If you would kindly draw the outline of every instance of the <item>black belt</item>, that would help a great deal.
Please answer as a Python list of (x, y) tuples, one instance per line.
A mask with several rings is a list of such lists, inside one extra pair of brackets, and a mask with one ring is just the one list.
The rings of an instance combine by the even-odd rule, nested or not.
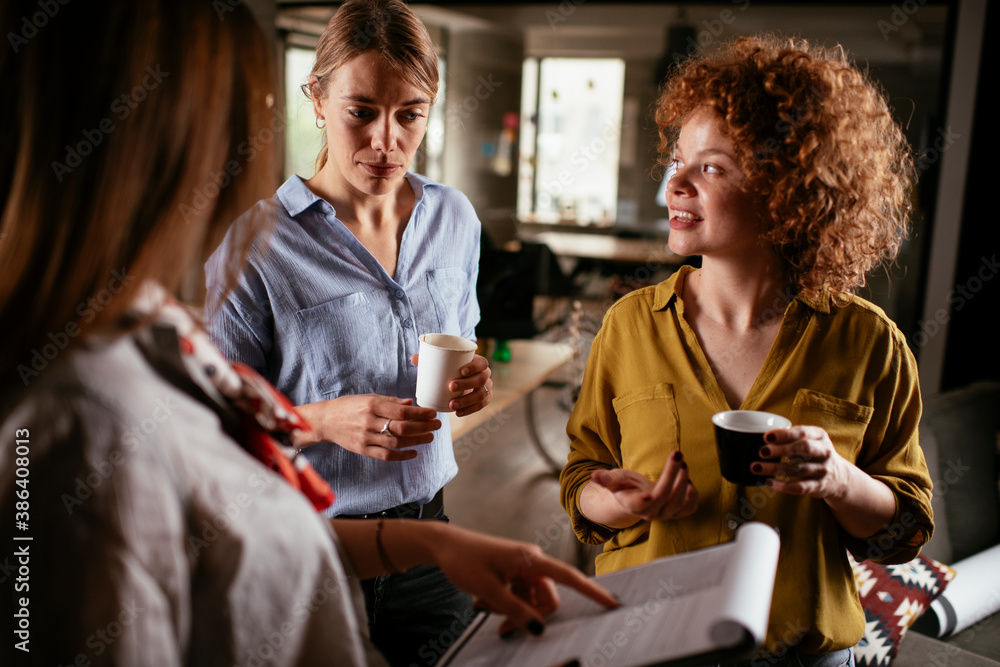
[(438, 515), (443, 508), (443, 488), (436, 493), (432, 499), (425, 504), (413, 503), (405, 503), (385, 510), (364, 514), (343, 514), (336, 517), (346, 519), (372, 519), (384, 517), (389, 518), (400, 518), (433, 519)]

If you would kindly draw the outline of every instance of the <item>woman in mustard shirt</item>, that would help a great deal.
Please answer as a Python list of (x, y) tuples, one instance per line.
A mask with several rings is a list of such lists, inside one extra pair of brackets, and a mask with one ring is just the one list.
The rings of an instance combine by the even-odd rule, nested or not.
[[(931, 482), (916, 436), (921, 407), (915, 362), (900, 331), (879, 308), (852, 294), (872, 268), (895, 256), (907, 231), (913, 166), (907, 143), (879, 90), (847, 60), (842, 49), (822, 50), (799, 41), (744, 37), (709, 56), (689, 60), (668, 80), (657, 106), (661, 158), (667, 169), (672, 251), (703, 257), (700, 269), (684, 267), (663, 283), (627, 294), (609, 310), (591, 351), (580, 397), (569, 423), (571, 454), (561, 477), (562, 501), (581, 540), (606, 544), (596, 566), (603, 573), (731, 540), (740, 524), (756, 519), (780, 529), (782, 544), (766, 645), (756, 660), (793, 665), (854, 665), (852, 649), (864, 632), (864, 618), (846, 554), (892, 563), (912, 559), (932, 533)], [(765, 486), (740, 487), (720, 477), (711, 415), (730, 409), (760, 410), (787, 416), (794, 426), (769, 432), (761, 441), (762, 462), (752, 472), (772, 477)]]

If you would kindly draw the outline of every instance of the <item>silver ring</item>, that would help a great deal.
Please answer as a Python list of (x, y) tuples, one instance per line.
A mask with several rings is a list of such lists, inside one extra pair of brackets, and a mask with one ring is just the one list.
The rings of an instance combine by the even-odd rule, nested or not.
[(488, 386), (484, 385), (484, 389), (485, 389), (487, 395), (489, 395), (491, 392)]
[(379, 434), (384, 434), (388, 433), (392, 435), (389, 431), (389, 425), (391, 421), (391, 419), (387, 419), (384, 425), (380, 431)]

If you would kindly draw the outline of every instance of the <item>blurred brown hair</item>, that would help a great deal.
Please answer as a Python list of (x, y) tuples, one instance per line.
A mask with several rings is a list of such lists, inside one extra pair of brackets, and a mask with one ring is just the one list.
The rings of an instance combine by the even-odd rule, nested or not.
[(851, 63), (840, 46), (827, 50), (797, 39), (786, 40), (766, 35), (742, 38), (726, 44), (710, 55), (694, 57), (682, 63), (665, 84), (656, 108), (661, 165), (670, 163), (680, 128), (695, 109), (707, 105), (720, 115), (749, 183), (749, 189), (761, 197), (765, 221), (764, 239), (783, 261), (789, 282), (805, 293), (851, 292), (864, 285), (866, 273), (883, 261), (894, 259), (907, 233), (911, 209), (910, 190), (915, 174), (911, 150), (880, 89)]
[[(18, 49), (4, 49), (0, 59), (0, 86), (18, 101), (0, 107), (0, 216), (0, 321), (4, 322), (0, 352), (0, 393), (29, 382), (32, 359), (45, 346), (72, 347), (91, 332), (116, 334), (138, 286), (152, 278), (174, 293), (185, 274), (213, 251), (231, 221), (275, 186), (273, 148), (268, 144), (249, 152), (247, 139), (258, 135), (267, 124), (274, 99), (274, 74), (268, 41), (244, 6), (218, 8), (207, 0), (106, 0), (65, 4)], [(12, 0), (0, 10), (1, 33), (21, 33), (22, 20), (39, 11), (33, 0)], [(233, 277), (244, 256), (232, 257)]]
[[(369, 51), (375, 51), (401, 75), (406, 82), (427, 93), (432, 100), (436, 97), (439, 81), (437, 58), (433, 43), (425, 26), (401, 0), (346, 0), (331, 19), (319, 40), (316, 49), (316, 60), (307, 83), (301, 89), (312, 100), (314, 93), (313, 82), (320, 92), (320, 99), (325, 98), (337, 69), (355, 57)], [(327, 162), (328, 151), (324, 136), (324, 144), (316, 160), (316, 172)]]

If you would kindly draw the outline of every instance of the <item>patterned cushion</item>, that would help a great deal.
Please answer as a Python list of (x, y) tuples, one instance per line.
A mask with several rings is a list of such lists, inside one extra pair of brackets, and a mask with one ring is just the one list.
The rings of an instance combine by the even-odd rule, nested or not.
[(907, 563), (895, 565), (882, 565), (868, 561), (858, 563), (848, 554), (866, 620), (865, 634), (855, 649), (856, 667), (889, 667), (896, 655), (899, 644), (909, 627), (945, 589), (955, 575), (955, 569), (922, 555)]

